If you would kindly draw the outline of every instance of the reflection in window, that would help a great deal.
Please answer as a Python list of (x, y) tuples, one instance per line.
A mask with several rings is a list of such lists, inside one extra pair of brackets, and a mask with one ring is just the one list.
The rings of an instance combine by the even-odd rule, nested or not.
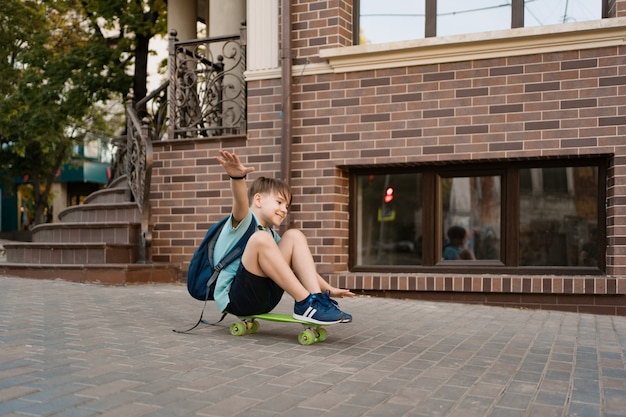
[(524, 0), (524, 26), (527, 27), (566, 23), (601, 19), (602, 7), (602, 0)]
[(387, 0), (383, 1), (377, 0), (360, 0), (360, 25), (359, 44), (381, 43), (405, 40), (424, 38), (425, 30), (425, 0)]
[(531, 193), (540, 194), (546, 193), (551, 194), (566, 194), (570, 192), (570, 188), (571, 180), (568, 179), (568, 171), (571, 175), (571, 170), (569, 171), (562, 167), (549, 167), (547, 168), (525, 169), (520, 170), (520, 194), (527, 194)]
[(363, 175), (357, 177), (357, 258), (357, 264), (362, 265), (420, 265), (422, 260), (422, 175), (418, 173), (400, 174)]
[[(529, 27), (602, 19), (602, 0), (476, 0), (469, 1), (447, 0), (359, 0), (359, 14), (355, 26), (359, 28), (359, 44), (374, 44), (424, 38), (428, 36), (443, 36), (502, 30), (520, 26)], [(436, 10), (436, 33), (426, 34), (426, 9)], [(524, 14), (514, 26), (513, 24), (513, 8), (523, 1)]]
[(597, 266), (598, 185), (598, 167), (584, 166), (582, 167), (565, 167), (545, 169), (535, 168), (520, 170), (520, 239), (519, 243), (520, 265), (525, 266)]
[(489, 31), (509, 29), (511, 26), (511, 3), (500, 0), (484, 0), (469, 2), (460, 2), (457, 0), (437, 0), (437, 36), (445, 36)]
[(442, 214), (442, 260), (467, 260), (471, 259), (486, 260), (496, 260), (500, 258), (501, 184), (500, 176), (474, 176), (466, 177), (443, 178), (441, 182)]

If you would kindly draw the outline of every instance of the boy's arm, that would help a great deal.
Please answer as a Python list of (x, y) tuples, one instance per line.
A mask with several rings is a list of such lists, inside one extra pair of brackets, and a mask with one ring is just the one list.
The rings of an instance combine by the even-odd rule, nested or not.
[(232, 209), (233, 219), (233, 226), (236, 226), (248, 214), (249, 206), (245, 176), (255, 170), (254, 167), (246, 167), (240, 162), (239, 158), (236, 154), (221, 150), (220, 153), (221, 157), (215, 157), (214, 159), (223, 166), (226, 172), (230, 176), (231, 189), (233, 197)]
[(245, 179), (230, 179), (231, 189), (233, 197), (232, 211), (233, 223), (233, 227), (236, 227), (239, 222), (243, 220), (248, 213), (249, 208), (247, 194), (247, 185)]

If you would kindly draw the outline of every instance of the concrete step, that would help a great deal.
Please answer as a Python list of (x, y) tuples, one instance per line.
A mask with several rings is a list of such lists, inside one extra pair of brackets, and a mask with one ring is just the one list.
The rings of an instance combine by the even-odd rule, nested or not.
[(122, 264), (135, 262), (137, 258), (137, 249), (135, 245), (123, 244), (99, 243), (30, 243), (13, 243), (3, 244), (6, 251), (6, 262), (10, 263), (31, 265), (54, 264), (80, 265), (97, 264)]
[(127, 175), (123, 175), (115, 179), (109, 184), (105, 187), (110, 189), (113, 188), (124, 188), (128, 189), (129, 188), (128, 181), (128, 177)]
[(111, 204), (129, 202), (131, 201), (131, 193), (129, 189), (120, 187), (113, 188), (108, 188), (96, 191), (88, 195), (83, 202), (83, 204)]
[(25, 278), (42, 279), (60, 279), (68, 281), (86, 283), (94, 283), (108, 285), (151, 284), (182, 282), (180, 277), (182, 273), (179, 269), (169, 264), (117, 264), (83, 265), (49, 264), (32, 265), (9, 263), (0, 263), (0, 274)]
[(136, 203), (132, 202), (122, 202), (124, 203), (108, 204), (92, 203), (68, 207), (59, 213), (58, 218), (63, 223), (83, 223), (116, 222), (141, 223), (141, 215)]
[(37, 243), (93, 243), (106, 242), (112, 244), (137, 244), (140, 240), (141, 228), (140, 224), (124, 222), (92, 223), (78, 223), (61, 223), (43, 224), (35, 226), (32, 230), (32, 242)]

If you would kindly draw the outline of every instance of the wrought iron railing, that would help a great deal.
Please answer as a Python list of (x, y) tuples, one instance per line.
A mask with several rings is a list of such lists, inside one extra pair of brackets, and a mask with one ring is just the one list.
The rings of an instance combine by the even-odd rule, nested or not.
[(125, 143), (119, 146), (113, 165), (119, 167), (113, 172), (114, 177), (125, 174), (133, 197), (141, 213), (141, 245), (138, 258), (139, 263), (150, 262), (151, 231), (150, 226), (150, 203), (149, 199), (152, 163), (152, 143), (161, 140), (188, 139), (246, 133), (246, 86), (243, 75), (246, 63), (245, 32), (243, 27), (241, 35), (206, 38), (189, 41), (177, 41), (175, 31), (170, 32), (169, 45), (169, 80), (143, 99), (135, 103), (131, 93), (126, 104), (127, 130)]
[(140, 120), (145, 120), (150, 124), (152, 136), (151, 141), (161, 141), (167, 132), (168, 118), (167, 112), (168, 108), (167, 98), (170, 82), (166, 81), (154, 91), (135, 104), (134, 108)]
[(169, 105), (170, 122), (168, 130), (169, 139), (177, 138), (204, 137), (219, 136), (227, 134), (243, 134), (246, 129), (246, 86), (243, 75), (246, 64), (246, 50), (245, 29), (241, 35), (214, 37), (189, 41), (177, 41), (175, 31), (170, 32), (169, 45), (169, 72), (170, 76)]
[(141, 214), (141, 242), (139, 246), (138, 263), (145, 263), (150, 262), (150, 248), (152, 241), (150, 225), (150, 203), (149, 198), (153, 155), (151, 139), (152, 129), (149, 117), (145, 117), (141, 121), (138, 116), (132, 95), (130, 95), (126, 103), (127, 123), (127, 136), (124, 162), (130, 190)]

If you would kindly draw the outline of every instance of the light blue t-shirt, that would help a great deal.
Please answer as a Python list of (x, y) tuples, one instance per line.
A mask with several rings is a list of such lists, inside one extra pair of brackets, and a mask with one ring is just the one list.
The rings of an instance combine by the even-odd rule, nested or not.
[[(232, 213), (227, 221), (216, 241), (214, 251), (214, 264), (221, 259), (232, 249), (247, 230), (254, 216), (259, 230), (271, 231), (262, 227), (252, 211), (249, 211), (246, 217), (235, 227), (232, 226)], [(230, 302), (229, 293), (232, 282), (241, 264), (241, 256), (221, 271), (216, 282), (214, 294), (214, 299), (220, 312), (224, 312)], [(277, 243), (280, 239), (277, 233), (272, 233)]]
[(442, 258), (445, 260), (457, 260), (459, 259), (462, 248), (458, 248), (454, 246), (450, 245), (447, 245), (444, 249), (442, 254)]

